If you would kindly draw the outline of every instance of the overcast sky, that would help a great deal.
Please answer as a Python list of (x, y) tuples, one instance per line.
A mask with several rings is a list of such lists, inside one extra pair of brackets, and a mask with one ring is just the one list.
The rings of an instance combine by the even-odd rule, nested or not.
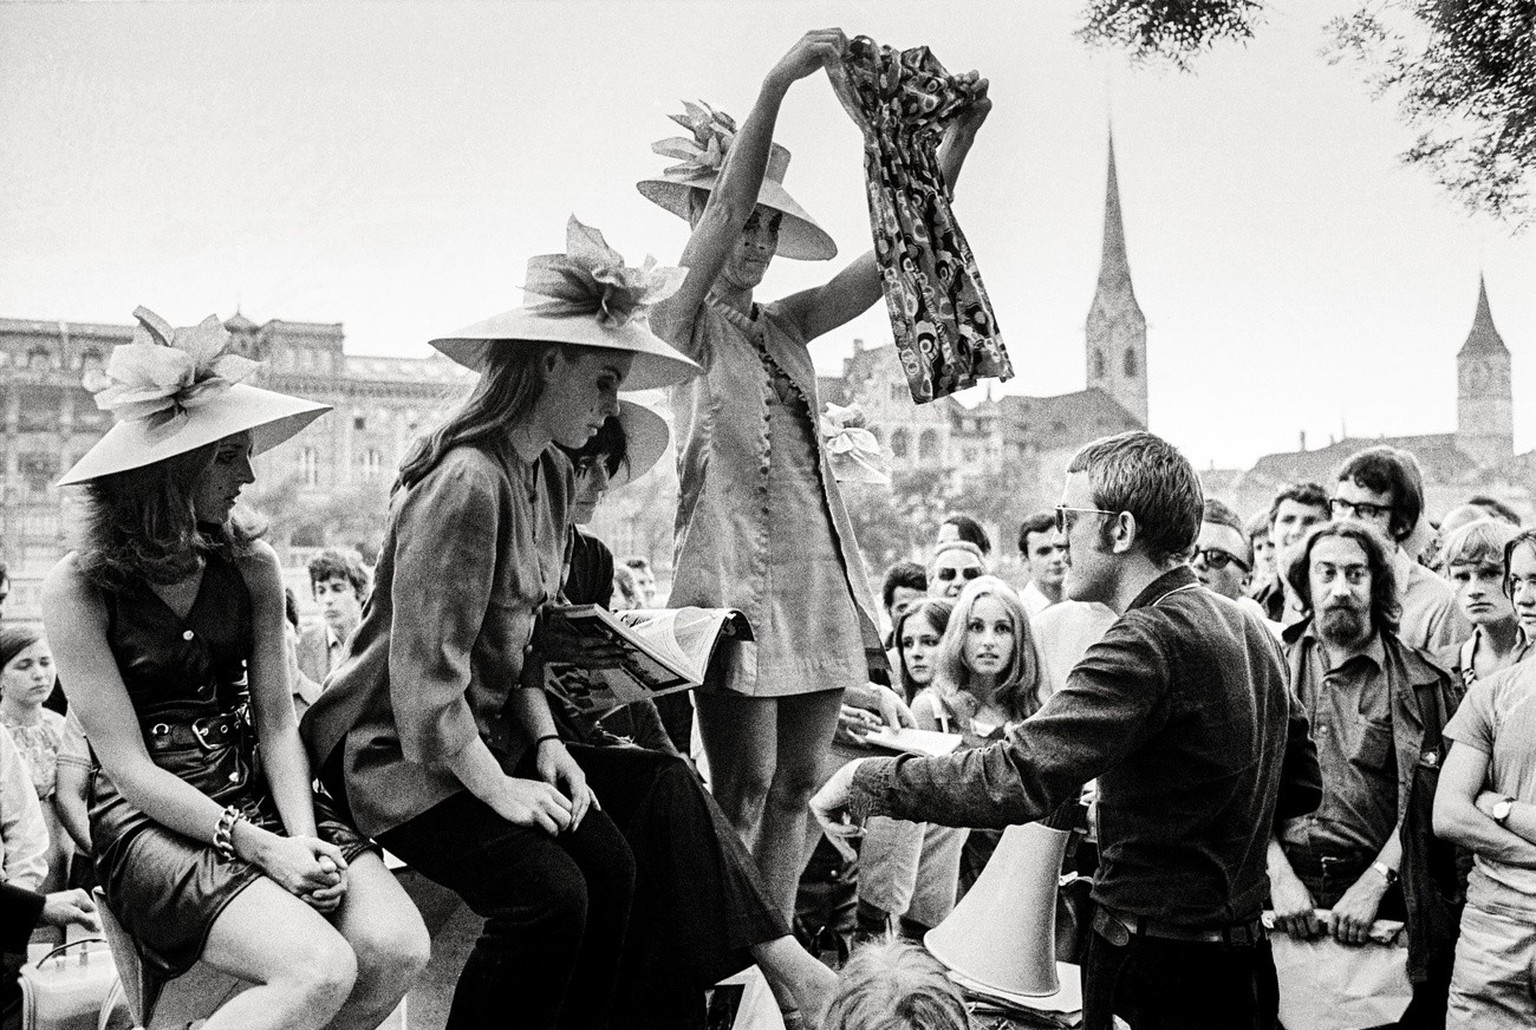
[[(1346, 422), (1351, 434), (1451, 431), (1455, 415), (1454, 355), (1472, 322), (1479, 270), (1485, 271), (1496, 323), (1514, 355), (1517, 448), (1536, 447), (1536, 241), (1463, 212), (1421, 172), (1397, 163), (1411, 137), (1388, 102), (1373, 102), (1353, 70), (1322, 62), (1322, 24), (1337, 4), (1293, 2), (1273, 11), (1249, 47), (1226, 46), (1199, 61), (1196, 75), (1131, 67), (1121, 55), (1089, 50), (1072, 38), (1077, 4), (1039, 2), (627, 2), (0, 4), (0, 316), (126, 323), (141, 302), (182, 325), (208, 314), (344, 323), (350, 352), (421, 356), (427, 337), (516, 305), (527, 257), (561, 248), (568, 213), (599, 227), (635, 264), (648, 252), (675, 262), (686, 226), (639, 196), (632, 184), (671, 162), (648, 151), (682, 98), (703, 98), (742, 117), (764, 73), (805, 29), (835, 25), (895, 46), (927, 44), (952, 72), (975, 68), (991, 79), (995, 109), (967, 164), (956, 202), (1019, 375), (1007, 389), (1044, 395), (1084, 386), (1083, 328), (1100, 256), (1107, 125), (1113, 120), (1131, 268), (1148, 325), (1152, 428), (1176, 441), (1197, 464), (1246, 465), (1262, 453), (1295, 448), (1299, 430), (1320, 446)], [(857, 132), (821, 75), (797, 83), (784, 106), (776, 138), (794, 153), (786, 184), (852, 258), (870, 241)], [(879, 308), (814, 346), (820, 368), (835, 373), (853, 337), (890, 340)], [(769, 273), (764, 299), (823, 281), (836, 267), (781, 260)]]

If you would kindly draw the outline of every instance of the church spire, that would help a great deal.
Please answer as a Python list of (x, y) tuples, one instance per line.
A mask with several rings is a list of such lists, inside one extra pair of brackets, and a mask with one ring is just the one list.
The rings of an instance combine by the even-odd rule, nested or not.
[(1464, 354), (1476, 352), (1489, 353), (1508, 352), (1506, 347), (1494, 324), (1488, 299), (1484, 276), (1480, 272), (1479, 283), (1479, 296), (1473, 324), (1459, 354)]
[(1134, 295), (1126, 249), (1112, 131), (1109, 142), (1102, 256), (1097, 285), (1086, 323), (1088, 388), (1103, 390), (1144, 426), (1148, 424), (1146, 321)]
[(1108, 159), (1102, 253), (1098, 282), (1100, 291), (1122, 289), (1134, 297), (1127, 254), (1117, 175), (1113, 137), (1111, 128), (1108, 143)]

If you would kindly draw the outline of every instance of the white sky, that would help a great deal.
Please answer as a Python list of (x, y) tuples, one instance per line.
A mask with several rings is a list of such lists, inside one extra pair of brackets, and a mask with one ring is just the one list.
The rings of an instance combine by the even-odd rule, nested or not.
[[(700, 97), (743, 117), (765, 72), (805, 29), (835, 24), (896, 46), (929, 45), (952, 72), (975, 68), (991, 79), (995, 108), (960, 181), (955, 211), (972, 244), (1019, 375), (1008, 388), (1044, 395), (1083, 387), (1083, 328), (1100, 258), (1106, 125), (1112, 113), (1131, 265), (1149, 329), (1152, 428), (1180, 444), (1197, 464), (1245, 465), (1264, 452), (1295, 448), (1299, 429), (1319, 446), (1346, 421), (1352, 435), (1447, 431), (1455, 425), (1454, 355), (1472, 321), (1479, 268), (1486, 273), (1496, 323), (1515, 356), (1517, 448), (1536, 447), (1536, 244), (1459, 210), (1424, 174), (1396, 162), (1411, 138), (1388, 102), (1373, 102), (1353, 70), (1321, 61), (1322, 25), (1337, 4), (1297, 1), (1271, 11), (1255, 42), (1205, 56), (1193, 76), (1140, 68), (1074, 40), (1078, 3), (875, 0), (864, 2), (607, 2), (358, 3), (0, 4), (0, 316), (126, 323), (140, 302), (183, 325), (210, 313), (344, 323), (351, 352), (423, 355), (427, 337), (518, 304), (526, 257), (560, 249), (569, 212), (598, 227), (635, 264), (647, 251), (673, 262), (686, 239), (683, 223), (640, 198), (632, 183), (672, 162), (649, 153), (682, 98)], [(783, 108), (777, 138), (794, 153), (786, 184), (852, 257), (869, 246), (858, 134), (820, 74), (796, 84)], [(889, 340), (882, 305), (851, 327), (815, 345), (820, 366), (835, 373), (852, 337)], [(765, 299), (824, 280), (832, 266), (779, 261), (761, 292)]]

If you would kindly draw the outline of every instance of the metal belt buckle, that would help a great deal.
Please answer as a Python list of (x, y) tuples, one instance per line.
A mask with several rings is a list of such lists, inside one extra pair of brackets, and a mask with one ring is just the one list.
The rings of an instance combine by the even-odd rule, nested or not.
[(1117, 947), (1125, 947), (1130, 941), (1130, 930), (1120, 919), (1104, 908), (1096, 908), (1092, 927), (1107, 941)]

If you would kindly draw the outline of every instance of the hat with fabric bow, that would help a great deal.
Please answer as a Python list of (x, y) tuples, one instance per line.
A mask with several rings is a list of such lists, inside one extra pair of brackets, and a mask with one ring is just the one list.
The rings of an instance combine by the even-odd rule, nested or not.
[[(652, 144), (653, 152), (682, 161), (664, 170), (661, 177), (642, 180), (636, 186), (643, 196), (686, 220), (690, 217), (690, 192), (696, 188), (708, 192), (714, 188), (738, 128), (733, 118), (700, 101), (697, 105), (684, 101), (685, 113), (668, 116), (691, 133), (691, 137), (671, 137)], [(837, 255), (836, 243), (787, 192), (782, 184), (790, 159), (790, 151), (774, 142), (756, 202), (784, 214), (776, 254), (798, 260), (827, 260)]]
[(429, 341), (431, 345), (459, 364), (481, 372), (491, 348), (518, 342), (554, 342), (630, 352), (635, 359), (621, 388), (627, 391), (669, 386), (699, 374), (701, 367), (647, 329), (647, 308), (677, 291), (686, 276), (686, 269), (657, 266), (650, 256), (641, 267), (627, 267), (622, 256), (608, 246), (601, 233), (579, 222), (573, 215), (567, 225), (567, 253), (532, 257), (528, 264), (524, 305)]
[(148, 308), (140, 307), (133, 312), (139, 323), (131, 343), (114, 347), (104, 370), (91, 369), (82, 381), (99, 409), (112, 412), (116, 423), (61, 479), (58, 485), (77, 485), (114, 473), (141, 468), (243, 432), (251, 433), (253, 454), (264, 452), (289, 439), (331, 408), (327, 405), (242, 383), (261, 367), (259, 362), (227, 351), (232, 338), (214, 314), (192, 327), (174, 328)]

